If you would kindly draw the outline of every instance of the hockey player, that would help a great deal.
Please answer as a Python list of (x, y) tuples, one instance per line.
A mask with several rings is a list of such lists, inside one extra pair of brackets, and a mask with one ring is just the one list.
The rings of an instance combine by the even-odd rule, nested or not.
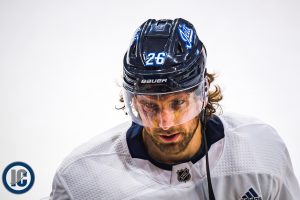
[(286, 146), (272, 127), (256, 119), (239, 115), (216, 115), (215, 111), (222, 96), (218, 86), (214, 91), (211, 86), (214, 76), (206, 72), (206, 50), (203, 44), (199, 39), (192, 24), (181, 18), (173, 20), (148, 20), (138, 28), (129, 49), (126, 53), (124, 59), (124, 71), (123, 75), (124, 101), (127, 112), (131, 117), (133, 123), (125, 123), (102, 134), (80, 147), (67, 157), (57, 171), (54, 178), (51, 199), (58, 200), (68, 199), (81, 200), (117, 199), (136, 200), (170, 199), (175, 200), (187, 199), (192, 200), (254, 200), (295, 200), (300, 198), (300, 190), (293, 171), (292, 166)]

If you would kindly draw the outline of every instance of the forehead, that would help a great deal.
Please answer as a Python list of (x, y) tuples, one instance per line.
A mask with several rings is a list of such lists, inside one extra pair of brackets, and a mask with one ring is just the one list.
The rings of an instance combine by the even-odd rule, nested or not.
[(184, 98), (188, 98), (190, 94), (192, 93), (184, 91), (186, 92), (181, 92), (169, 94), (159, 95), (136, 95), (136, 99), (138, 100), (159, 101), (171, 101), (175, 99)]

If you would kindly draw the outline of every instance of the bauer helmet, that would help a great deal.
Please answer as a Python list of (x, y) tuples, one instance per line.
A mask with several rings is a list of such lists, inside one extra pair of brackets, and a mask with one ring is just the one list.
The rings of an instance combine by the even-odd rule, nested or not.
[(168, 125), (172, 126), (181, 124), (190, 120), (200, 113), (205, 105), (206, 98), (205, 85), (207, 81), (205, 76), (206, 50), (202, 42), (200, 41), (192, 24), (184, 19), (179, 18), (174, 20), (158, 20), (150, 19), (143, 23), (136, 31), (129, 48), (124, 57), (123, 64), (123, 82), (125, 106), (133, 121), (144, 126), (156, 127), (166, 116), (171, 118)]

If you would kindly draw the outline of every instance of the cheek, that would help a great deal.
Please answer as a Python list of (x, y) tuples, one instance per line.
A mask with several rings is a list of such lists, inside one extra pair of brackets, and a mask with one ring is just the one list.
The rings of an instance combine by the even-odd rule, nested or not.
[(185, 132), (190, 132), (194, 130), (199, 122), (197, 121), (199, 120), (197, 116), (196, 118), (193, 119), (183, 125), (182, 126), (183, 129), (187, 131)]
[(157, 128), (159, 123), (158, 117), (159, 117), (158, 115), (150, 112), (146, 112), (141, 105), (137, 105), (137, 111), (140, 117), (144, 127), (152, 127)]
[(154, 131), (154, 130), (155, 129), (144, 126), (145, 131), (146, 129), (147, 134), (151, 135), (152, 136)]
[(142, 122), (145, 128), (146, 127), (158, 127), (158, 121), (155, 116), (152, 116), (146, 113), (147, 112), (139, 111), (139, 114)]

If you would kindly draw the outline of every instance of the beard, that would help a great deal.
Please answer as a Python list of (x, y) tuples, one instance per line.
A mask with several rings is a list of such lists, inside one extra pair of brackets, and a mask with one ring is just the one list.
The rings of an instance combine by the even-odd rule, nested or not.
[[(144, 129), (146, 133), (150, 138), (154, 145), (162, 152), (169, 154), (177, 154), (185, 150), (195, 134), (197, 128), (200, 122), (199, 121), (199, 117), (196, 117), (188, 122), (187, 121), (188, 125), (186, 123), (181, 125), (174, 126), (167, 130), (159, 129), (161, 128), (150, 129), (145, 127), (145, 129)], [(180, 135), (180, 139), (178, 141), (174, 142), (170, 142), (166, 143), (167, 142), (162, 141), (160, 134), (168, 135), (175, 134), (173, 133), (177, 133)]]

